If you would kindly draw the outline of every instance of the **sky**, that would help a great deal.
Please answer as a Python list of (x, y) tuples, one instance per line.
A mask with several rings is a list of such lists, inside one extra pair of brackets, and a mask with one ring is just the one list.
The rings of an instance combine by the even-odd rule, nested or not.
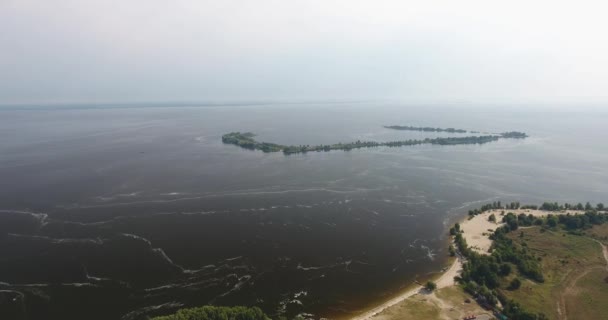
[(361, 100), (386, 99), (421, 102), (576, 102), (608, 103), (608, 4), (603, 1), (500, 1), (274, 0), (0, 0), (0, 104), (43, 103), (174, 102), (196, 102), (256, 100)]

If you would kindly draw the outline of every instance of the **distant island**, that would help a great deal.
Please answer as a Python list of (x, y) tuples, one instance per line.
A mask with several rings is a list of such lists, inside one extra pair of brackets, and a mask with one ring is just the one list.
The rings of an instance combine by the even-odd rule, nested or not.
[(232, 144), (250, 150), (260, 150), (267, 153), (274, 152), (282, 152), (285, 154), (291, 154), (337, 150), (349, 150), (362, 148), (383, 147), (381, 146), (394, 147), (411, 146), (424, 144), (449, 145), (483, 144), (496, 141), (500, 139), (523, 139), (528, 137), (526, 133), (520, 132), (512, 131), (494, 135), (455, 137), (413, 139), (398, 141), (383, 142), (367, 141), (362, 141), (358, 140), (355, 142), (320, 145), (283, 145), (272, 143), (255, 141), (255, 134), (248, 132), (243, 133), (239, 132), (233, 132), (222, 135), (222, 142), (226, 144)]
[(390, 126), (384, 126), (384, 128), (396, 130), (413, 131), (434, 132), (438, 132), (459, 133), (467, 133), (467, 130), (451, 128), (444, 128), (423, 127), (405, 126), (394, 125)]

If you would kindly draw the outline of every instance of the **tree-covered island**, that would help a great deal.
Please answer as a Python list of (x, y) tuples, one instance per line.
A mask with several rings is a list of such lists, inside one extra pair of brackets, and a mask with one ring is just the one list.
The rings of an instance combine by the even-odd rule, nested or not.
[(413, 131), (434, 132), (438, 132), (459, 133), (467, 133), (467, 131), (462, 129), (448, 128), (441, 128), (425, 127), (403, 126), (397, 125), (394, 125), (390, 126), (384, 126), (384, 128), (396, 130)]
[(278, 152), (282, 151), (285, 154), (290, 154), (338, 150), (347, 150), (365, 148), (380, 147), (384, 146), (389, 147), (394, 147), (411, 146), (424, 144), (449, 145), (482, 144), (496, 141), (500, 139), (522, 139), (528, 137), (524, 132), (506, 132), (499, 135), (470, 136), (464, 137), (455, 137), (412, 139), (399, 141), (381, 142), (356, 140), (356, 142), (331, 144), (325, 145), (281, 145), (273, 143), (255, 141), (255, 134), (248, 132), (244, 133), (238, 132), (227, 133), (222, 136), (222, 142), (226, 144), (232, 144), (246, 149), (255, 150), (260, 150), (264, 152)]

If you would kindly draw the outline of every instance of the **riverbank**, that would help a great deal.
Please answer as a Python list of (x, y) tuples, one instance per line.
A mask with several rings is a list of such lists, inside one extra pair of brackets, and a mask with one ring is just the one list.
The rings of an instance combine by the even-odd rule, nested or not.
[[(373, 318), (384, 312), (390, 308), (400, 304), (410, 298), (419, 294), (428, 293), (422, 285), (416, 285), (393, 297), (377, 306), (370, 309), (356, 316), (351, 318), (351, 320), (368, 320)], [(464, 261), (462, 256), (457, 255), (447, 267), (447, 270), (445, 271), (437, 277), (431, 278), (430, 280), (435, 282), (438, 290), (455, 286), (455, 282), (454, 277), (458, 276), (462, 270)], [(470, 219), (464, 217), (460, 222), (461, 225), (465, 225), (478, 227), (481, 223), (477, 221), (482, 218), (479, 215)]]
[[(390, 308), (401, 303), (407, 299), (419, 294), (429, 293), (422, 285), (417, 285), (394, 297), (378, 306), (350, 319), (355, 320), (367, 320), (372, 318)], [(440, 289), (454, 286), (455, 282), (453, 278), (461, 272), (463, 263), (462, 258), (458, 257), (451, 264), (446, 271), (441, 274), (438, 278), (432, 279), (437, 285), (437, 289)]]
[[(496, 229), (504, 225), (501, 217), (510, 212), (516, 215), (524, 214), (536, 217), (545, 217), (550, 214), (558, 215), (563, 214), (583, 214), (585, 211), (579, 210), (548, 211), (533, 209), (492, 209), (474, 216), (466, 216), (459, 222), (461, 231), (469, 247), (481, 254), (488, 254), (492, 244), (492, 240), (489, 237)], [(355, 320), (368, 320), (374, 318), (379, 318), (390, 309), (404, 303), (409, 299), (419, 294), (426, 294), (424, 301), (431, 300), (438, 305), (444, 304), (439, 297), (430, 294), (420, 285), (418, 285), (359, 315), (350, 319)], [(456, 285), (454, 278), (460, 274), (464, 262), (463, 257), (459, 256), (448, 266), (450, 267), (436, 279), (432, 279), (437, 285), (437, 290), (453, 287)], [(495, 222), (489, 219), (491, 215), (495, 215)]]

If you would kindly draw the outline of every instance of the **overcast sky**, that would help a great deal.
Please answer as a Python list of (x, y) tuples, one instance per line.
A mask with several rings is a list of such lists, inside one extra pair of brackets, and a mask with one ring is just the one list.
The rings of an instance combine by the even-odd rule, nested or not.
[(244, 0), (0, 0), (0, 103), (26, 103), (247, 100), (396, 99), (408, 101), (535, 102), (608, 102), (608, 5), (603, 1), (471, 1)]

